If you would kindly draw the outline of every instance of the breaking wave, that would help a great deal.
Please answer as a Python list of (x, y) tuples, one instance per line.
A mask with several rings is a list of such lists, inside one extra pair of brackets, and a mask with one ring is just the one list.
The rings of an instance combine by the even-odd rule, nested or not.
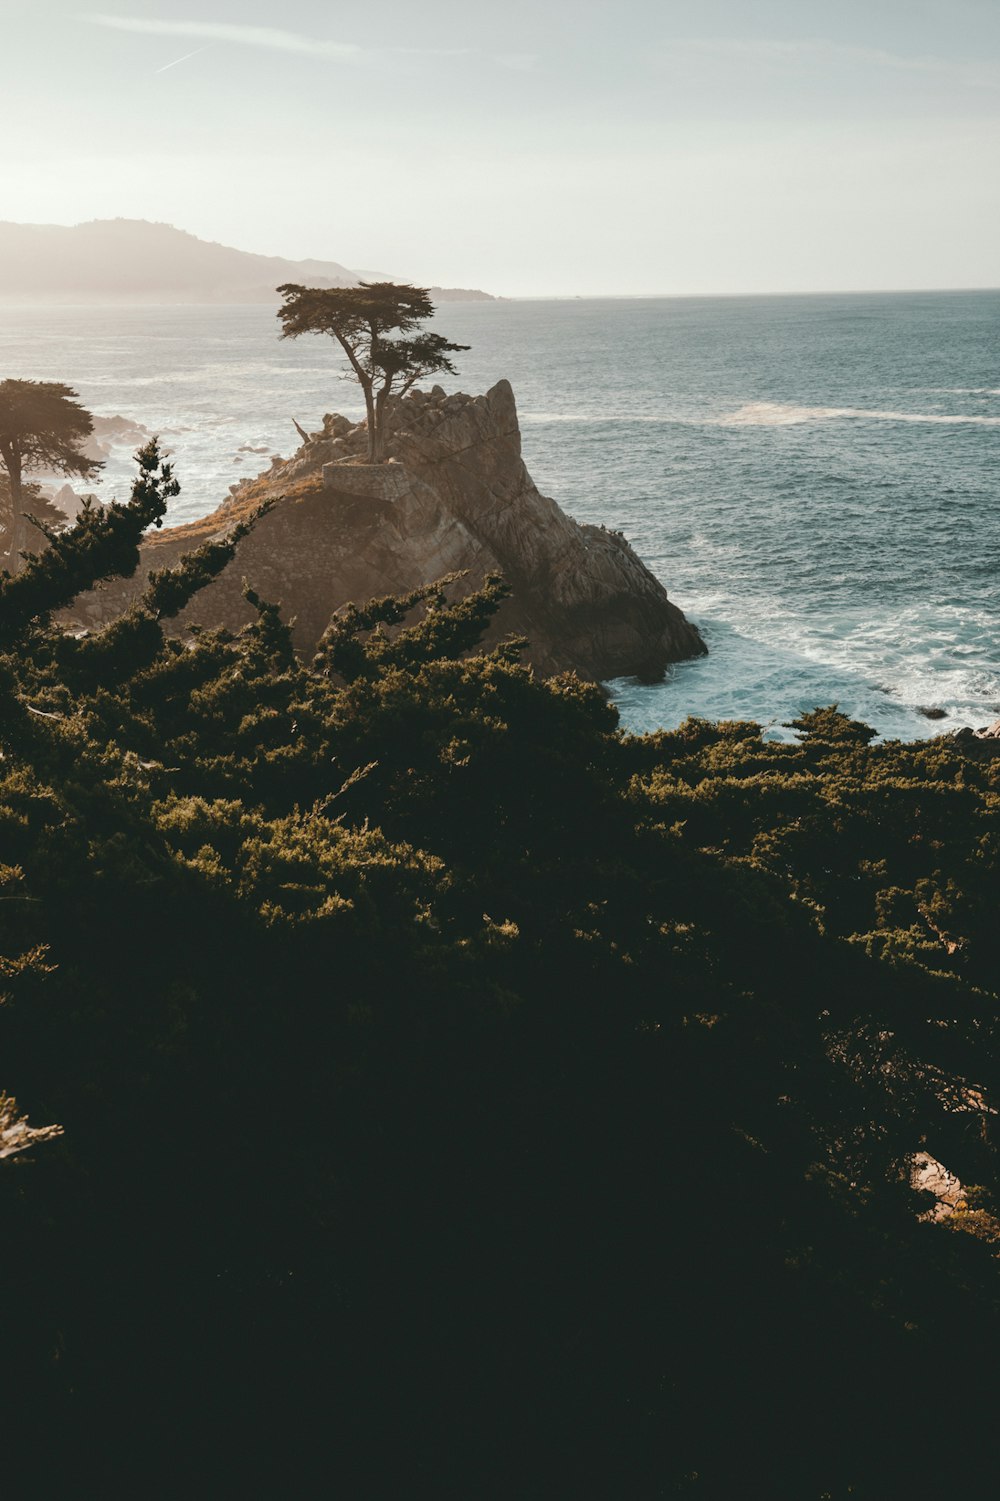
[(747, 402), (734, 412), (713, 420), (715, 425), (745, 427), (779, 427), (846, 419), (924, 424), (1000, 426), (1000, 415), (920, 413), (850, 407), (812, 406), (766, 402)]

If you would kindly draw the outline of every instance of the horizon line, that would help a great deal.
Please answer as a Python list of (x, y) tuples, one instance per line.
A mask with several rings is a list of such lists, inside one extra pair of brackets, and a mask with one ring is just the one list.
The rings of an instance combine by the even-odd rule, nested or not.
[[(956, 295), (1000, 292), (998, 284), (985, 286), (906, 286), (902, 287), (826, 288), (787, 290), (595, 292), (579, 293), (565, 292), (489, 293), (483, 298), (468, 298), (467, 302), (480, 304), (521, 302), (726, 300), (825, 297), (931, 295)], [(0, 292), (0, 306), (19, 305), (102, 306), (113, 307), (126, 303), (133, 306), (173, 306), (182, 307), (229, 306), (269, 306), (265, 300), (234, 297), (214, 299), (164, 295), (170, 289), (152, 289), (116, 295), (105, 291), (89, 295), (79, 289), (67, 288), (63, 292), (35, 293)], [(439, 283), (440, 290), (452, 290)]]

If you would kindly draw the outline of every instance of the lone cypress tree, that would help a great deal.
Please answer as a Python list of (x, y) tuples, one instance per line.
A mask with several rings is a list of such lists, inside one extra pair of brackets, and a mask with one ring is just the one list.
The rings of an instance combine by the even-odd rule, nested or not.
[(9, 509), (1, 518), (6, 531), (0, 549), (7, 555), (12, 569), (16, 569), (25, 534), (24, 514), (24, 476), (26, 472), (45, 470), (91, 478), (102, 465), (80, 451), (80, 443), (94, 430), (91, 416), (76, 399), (77, 392), (63, 383), (8, 379), (0, 383), (0, 455), (9, 480)]
[[(367, 417), (369, 463), (385, 462), (389, 400), (403, 395), (421, 378), (440, 372), (456, 373), (449, 356), (470, 347), (451, 343), (439, 334), (413, 331), (435, 313), (428, 289), (388, 282), (364, 282), (353, 288), (315, 289), (287, 283), (277, 289), (285, 300), (277, 315), (283, 324), (282, 339), (308, 333), (327, 333), (339, 342), (364, 393)], [(395, 332), (414, 337), (392, 337)]]

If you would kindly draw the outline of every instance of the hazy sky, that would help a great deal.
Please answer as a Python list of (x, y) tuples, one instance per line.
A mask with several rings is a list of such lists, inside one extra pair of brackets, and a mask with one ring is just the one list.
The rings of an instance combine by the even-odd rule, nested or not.
[(0, 113), (0, 218), (57, 224), (118, 215), (162, 220), (239, 248), (295, 257), (323, 257), (428, 283), (480, 286), (507, 295), (717, 292), (996, 286), (1000, 274), (1000, 0), (503, 0), (389, 0), (353, 6), (296, 0), (94, 0), (107, 11), (57, 0), (0, 0), (5, 68)]

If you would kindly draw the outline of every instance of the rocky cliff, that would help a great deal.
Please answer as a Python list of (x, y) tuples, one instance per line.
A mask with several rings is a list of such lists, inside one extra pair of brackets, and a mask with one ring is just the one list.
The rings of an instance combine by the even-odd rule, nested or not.
[(474, 589), (488, 572), (501, 572), (514, 589), (494, 625), (493, 639), (513, 633), (529, 638), (528, 659), (544, 674), (570, 669), (595, 681), (627, 674), (656, 678), (668, 663), (706, 651), (701, 638), (620, 534), (573, 521), (536, 489), (522, 460), (516, 409), (510, 385), (503, 380), (482, 397), (413, 391), (398, 404), (387, 465), (365, 464), (365, 431), (339, 416), (326, 417), (322, 431), (309, 436), (295, 455), (253, 481), (243, 481), (216, 512), (196, 523), (149, 535), (137, 578), (84, 596), (72, 612), (80, 625), (91, 625), (112, 617), (140, 590), (149, 569), (161, 568), (211, 536), (220, 536), (267, 496), (281, 499), (242, 543), (235, 564), (199, 596), (177, 624), (182, 629), (196, 623), (237, 628), (252, 616), (240, 589), (245, 576), (262, 596), (280, 602), (302, 653), (312, 649), (336, 610), (348, 601), (409, 590), (453, 572), (465, 573), (458, 589)]

